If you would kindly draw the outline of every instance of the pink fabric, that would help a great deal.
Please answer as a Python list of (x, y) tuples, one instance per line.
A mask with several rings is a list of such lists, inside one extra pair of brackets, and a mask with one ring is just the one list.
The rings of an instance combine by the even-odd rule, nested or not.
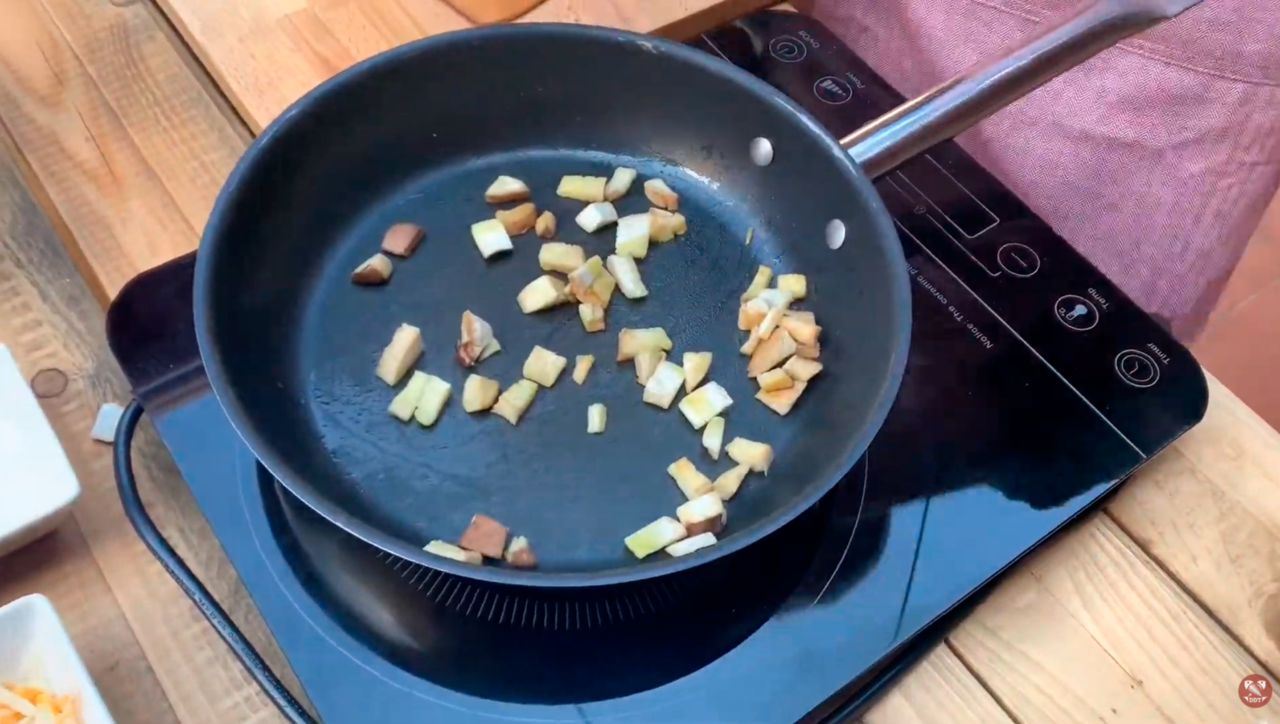
[[(959, 137), (959, 142), (1141, 306), (1169, 323), (1174, 333), (1186, 341), (1199, 332), (1280, 181), (1280, 0), (1208, 0), (1180, 17), (1129, 40), (1069, 72)], [(1012, 44), (1049, 18), (1071, 9), (1072, 0), (813, 0), (804, 4), (900, 91), (913, 96)]]

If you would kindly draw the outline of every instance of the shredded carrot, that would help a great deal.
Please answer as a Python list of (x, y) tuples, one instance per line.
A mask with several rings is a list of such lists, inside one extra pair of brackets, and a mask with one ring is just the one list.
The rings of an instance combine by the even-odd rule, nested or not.
[[(37, 687), (3, 683), (0, 687), (37, 710), (52, 716), (52, 724), (80, 724), (78, 699), (71, 695), (60, 695)], [(5, 704), (5, 696), (0, 696), (0, 724), (20, 724), (29, 720), (27, 714), (15, 710), (13, 706), (19, 706), (20, 702), (14, 702), (12, 706)]]

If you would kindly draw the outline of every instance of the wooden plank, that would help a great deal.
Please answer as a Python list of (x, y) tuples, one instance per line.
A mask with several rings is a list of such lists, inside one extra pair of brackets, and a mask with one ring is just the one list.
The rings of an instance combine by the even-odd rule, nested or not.
[[(177, 719), (185, 724), (215, 724), (280, 719), (196, 609), (147, 552), (124, 517), (116, 494), (109, 447), (89, 440), (89, 430), (101, 402), (127, 400), (128, 388), (106, 347), (103, 312), (77, 274), (64, 248), (22, 183), (8, 155), (0, 151), (0, 335), (28, 377), (42, 369), (60, 369), (71, 380), (63, 394), (41, 402), (79, 478), (83, 492), (73, 514), (106, 581), (109, 595), (94, 596), (94, 602), (110, 609), (112, 596), (149, 661), (168, 701), (150, 716), (128, 717), (120, 721), (155, 722)], [(140, 486), (153, 516), (173, 544), (235, 618), (273, 666), (298, 690), (278, 651), (159, 440), (147, 430), (135, 444)]]
[(1096, 516), (1017, 569), (949, 638), (956, 652), (1017, 721), (1053, 724), (1060, 722), (1166, 722), (1170, 724), (1254, 724), (1279, 721), (1276, 714), (1244, 707), (1235, 693), (1242, 677), (1259, 671), (1259, 665), (1105, 515)]
[[(471, 26), (465, 17), (441, 0), (229, 0), (213, 3), (197, 0), (159, 0), (160, 4), (253, 130), (259, 131), (302, 94), (349, 64), (412, 39)], [(603, 25), (684, 38), (759, 8), (774, 4), (768, 0), (550, 0), (521, 18), (521, 22), (553, 21)]]
[(135, 273), (193, 249), (219, 187), (245, 146), (247, 136), (209, 94), (144, 3), (104, 3), (81, 0), (0, 0), (0, 115), (38, 182), (73, 236), (78, 264), (101, 302), (109, 298)]
[(1210, 377), (1212, 402), (1203, 423), (1189, 432), (1183, 440), (1157, 458), (1109, 504), (1108, 511), (1128, 533), (1274, 673), (1280, 669), (1280, 570), (1275, 564), (1280, 552), (1280, 435), (1217, 381)]
[(1014, 724), (1012, 720), (952, 651), (944, 644), (936, 648), (863, 715), (862, 724)]

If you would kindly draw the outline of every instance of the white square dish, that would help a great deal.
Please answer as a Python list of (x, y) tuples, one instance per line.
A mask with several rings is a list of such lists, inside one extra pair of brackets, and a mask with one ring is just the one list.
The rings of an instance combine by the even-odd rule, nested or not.
[(5, 462), (0, 468), (0, 557), (54, 530), (66, 515), (80, 492), (80, 485), (54, 432), (7, 347), (0, 345), (0, 459)]
[(72, 695), (78, 699), (82, 724), (115, 724), (109, 713), (51, 603), (46, 597), (37, 594), (24, 597), (0, 608), (0, 681), (43, 688), (59, 695)]

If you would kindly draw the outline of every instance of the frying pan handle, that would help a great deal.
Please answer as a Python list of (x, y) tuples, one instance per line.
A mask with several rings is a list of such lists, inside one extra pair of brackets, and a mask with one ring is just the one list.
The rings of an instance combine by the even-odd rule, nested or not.
[(1067, 17), (1051, 25), (1005, 55), (978, 64), (846, 136), (840, 142), (870, 177), (876, 178), (923, 151), (958, 134), (1064, 72), (1123, 39), (1172, 18), (1202, 0), (1088, 0)]

